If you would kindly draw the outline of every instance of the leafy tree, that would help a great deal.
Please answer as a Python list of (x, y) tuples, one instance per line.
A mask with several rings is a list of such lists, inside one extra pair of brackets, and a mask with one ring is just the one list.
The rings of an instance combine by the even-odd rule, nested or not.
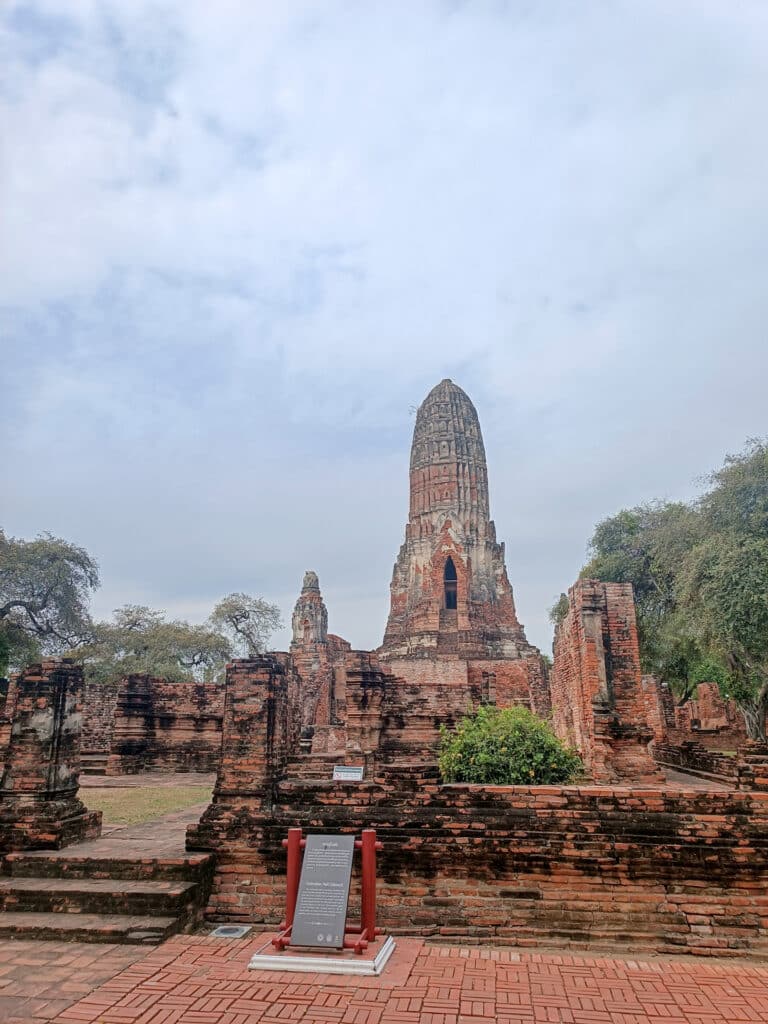
[(583, 770), (578, 754), (562, 745), (548, 724), (523, 707), (498, 708), (482, 705), (475, 713), (465, 716), (453, 731), (442, 727), (439, 766), (443, 781), (503, 785), (565, 783), (575, 778)]
[(270, 636), (282, 626), (280, 611), (278, 607), (263, 600), (243, 593), (232, 593), (221, 600), (214, 609), (209, 620), (211, 627), (227, 635), (237, 653), (249, 657), (263, 653)]
[(173, 680), (216, 679), (232, 655), (232, 646), (228, 638), (205, 625), (193, 625), (181, 620), (166, 621), (163, 613), (143, 606), (127, 605), (114, 612), (114, 621), (95, 624), (93, 641), (74, 653), (82, 660), (89, 677), (106, 682), (134, 673), (146, 673)]
[(591, 558), (581, 576), (632, 583), (635, 590), (643, 667), (664, 677), (685, 699), (705, 673), (739, 703), (751, 738), (765, 740), (768, 699), (768, 443), (752, 439), (740, 454), (727, 457), (723, 467), (709, 476), (709, 488), (698, 501), (688, 504), (651, 505), (623, 511), (598, 525), (591, 546)]
[(679, 614), (677, 587), (677, 570), (681, 560), (700, 536), (699, 520), (694, 510), (684, 503), (653, 503), (623, 511), (599, 523), (590, 544), (590, 560), (580, 573), (581, 577), (632, 583), (635, 597), (642, 664), (645, 671), (661, 675), (680, 691), (686, 688), (690, 665), (701, 660), (702, 655), (688, 626), (687, 617)]
[(751, 737), (766, 741), (766, 706), (768, 702), (768, 539), (746, 538), (725, 533), (714, 535), (692, 552), (682, 571), (685, 598), (694, 614), (703, 642), (723, 659), (730, 675), (728, 690), (740, 705)]
[(0, 529), (0, 673), (9, 666), (19, 667), (43, 653), (58, 653), (82, 644), (92, 636), (92, 625), (88, 609), (90, 593), (99, 585), (98, 565), (84, 549), (49, 534), (43, 534), (31, 541), (7, 537)]
[(724, 684), (742, 709), (750, 736), (765, 741), (768, 700), (768, 444), (753, 439), (739, 456), (728, 456), (723, 467), (709, 477), (710, 487), (697, 505), (706, 536), (690, 553), (679, 570), (684, 599), (703, 644), (726, 669), (729, 678)]

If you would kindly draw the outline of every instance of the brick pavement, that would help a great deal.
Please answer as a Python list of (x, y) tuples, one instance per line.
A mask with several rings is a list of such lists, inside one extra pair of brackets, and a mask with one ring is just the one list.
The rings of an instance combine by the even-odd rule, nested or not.
[(59, 1014), (58, 1024), (176, 1024), (354, 1024), (578, 1024), (749, 1024), (768, 1020), (768, 964), (679, 958), (627, 959), (428, 945), (421, 939), (402, 939), (382, 978), (377, 979), (247, 971), (247, 961), (267, 936), (236, 940), (218, 940), (205, 936), (181, 936), (168, 941)]
[(3, 940), (0, 944), (0, 1023), (5, 1024), (27, 1024), (51, 1020), (67, 1007), (99, 987), (129, 966), (147, 955), (147, 947), (132, 945), (95, 945), (91, 943)]

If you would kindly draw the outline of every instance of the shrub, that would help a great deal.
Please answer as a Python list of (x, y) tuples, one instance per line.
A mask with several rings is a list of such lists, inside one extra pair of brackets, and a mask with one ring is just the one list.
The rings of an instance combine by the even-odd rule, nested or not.
[(498, 708), (482, 705), (476, 713), (466, 716), (452, 731), (442, 726), (439, 765), (443, 781), (502, 785), (551, 784), (571, 782), (582, 771), (582, 764), (576, 752), (563, 746), (548, 724), (523, 707)]

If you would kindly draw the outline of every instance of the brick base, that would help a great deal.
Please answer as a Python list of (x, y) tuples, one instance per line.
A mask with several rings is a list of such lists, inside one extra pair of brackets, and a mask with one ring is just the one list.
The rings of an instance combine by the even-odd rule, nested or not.
[(217, 851), (217, 869), (209, 915), (230, 920), (279, 922), (285, 902), (285, 853), (280, 844), (288, 827), (300, 824), (309, 832), (355, 832), (373, 826), (384, 843), (379, 866), (379, 914), (383, 927), (395, 932), (532, 945), (603, 946), (737, 956), (768, 951), (768, 795), (748, 793), (643, 790), (589, 787), (510, 787), (438, 786), (423, 778), (403, 776), (367, 784), (284, 783), (277, 787), (273, 811), (263, 812), (255, 799), (214, 803), (188, 834), (189, 847)]
[(65, 801), (41, 801), (22, 804), (14, 802), (0, 803), (0, 852), (20, 851), (34, 849), (58, 849), (89, 839), (98, 838), (101, 832), (102, 811), (88, 811), (79, 799)]

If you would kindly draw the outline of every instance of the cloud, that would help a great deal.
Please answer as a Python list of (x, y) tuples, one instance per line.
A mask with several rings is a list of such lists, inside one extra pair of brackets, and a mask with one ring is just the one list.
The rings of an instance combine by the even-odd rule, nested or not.
[(95, 2), (6, 3), (0, 24), (3, 216), (0, 315), (7, 386), (0, 414), (6, 472), (5, 525), (21, 536), (49, 528), (94, 549), (106, 580), (99, 608), (141, 598), (193, 616), (227, 590), (252, 588), (289, 606), (306, 567), (319, 568), (333, 627), (359, 646), (375, 646), (383, 632), (388, 580), (406, 516), (410, 410), (443, 375), (455, 378), (475, 400), (486, 437), (494, 518), (506, 548), (520, 613), (534, 641), (548, 647), (547, 605), (575, 578), (594, 522), (624, 504), (694, 492), (695, 479), (750, 435), (765, 433), (767, 219), (768, 8), (758, 1), (726, 7), (714, 0), (558, 3), (221, 3)]

